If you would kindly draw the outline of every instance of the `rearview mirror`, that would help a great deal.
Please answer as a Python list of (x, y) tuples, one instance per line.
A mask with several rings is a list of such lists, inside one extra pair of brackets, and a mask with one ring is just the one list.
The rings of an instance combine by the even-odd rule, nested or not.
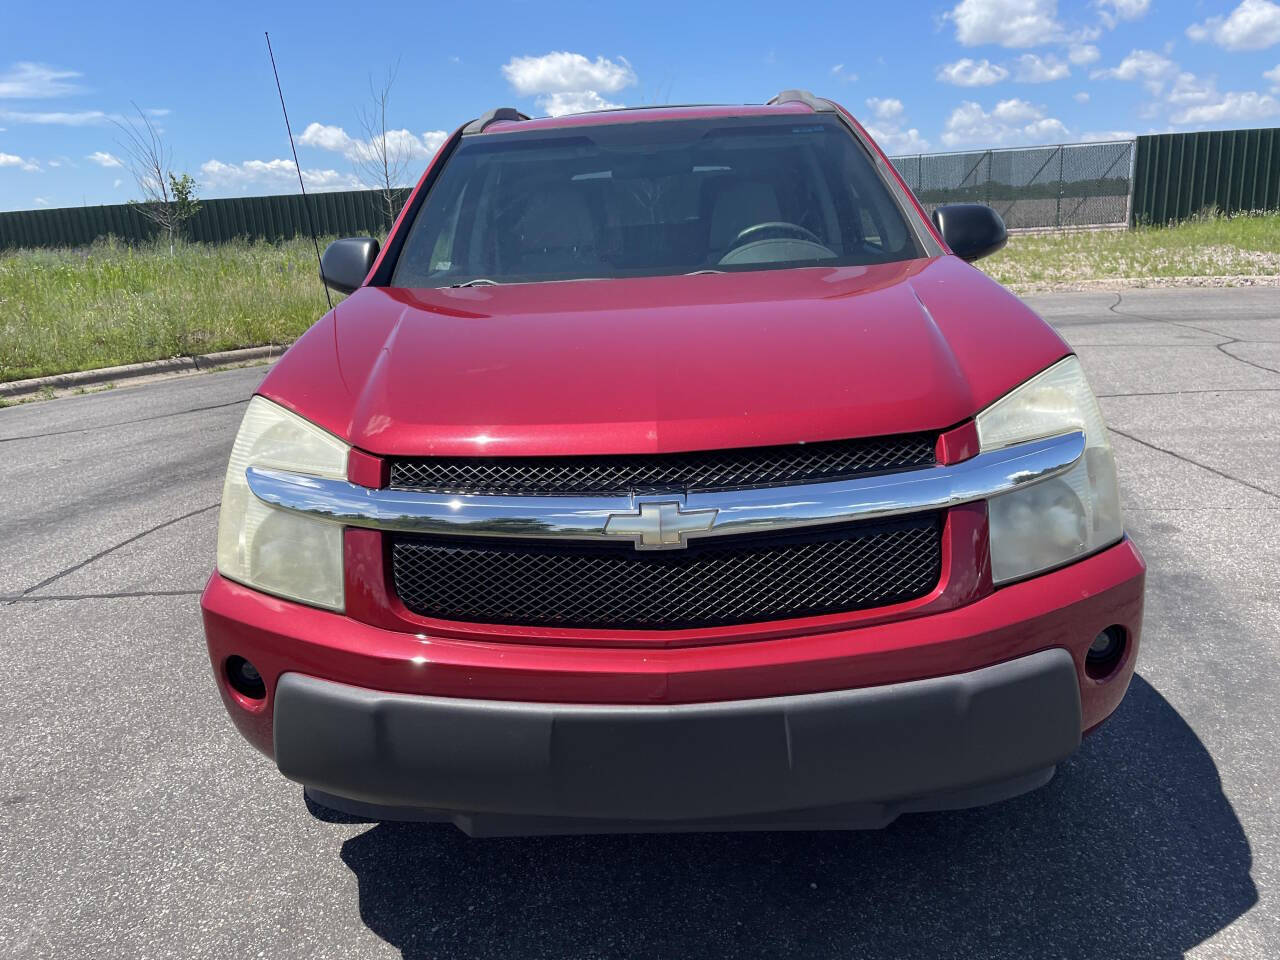
[(326, 285), (342, 294), (349, 294), (362, 285), (379, 253), (380, 245), (377, 239), (365, 237), (340, 239), (329, 244), (321, 258), (321, 277)]
[(999, 251), (1006, 245), (1008, 238), (1006, 226), (997, 212), (985, 204), (971, 203), (942, 204), (933, 211), (932, 220), (946, 243), (955, 255), (966, 261), (971, 262)]

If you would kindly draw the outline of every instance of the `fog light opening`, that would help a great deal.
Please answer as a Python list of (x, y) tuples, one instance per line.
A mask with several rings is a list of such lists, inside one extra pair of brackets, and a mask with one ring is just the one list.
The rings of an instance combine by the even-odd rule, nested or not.
[(232, 656), (227, 659), (225, 666), (226, 675), (228, 683), (234, 691), (249, 700), (260, 701), (264, 699), (266, 694), (265, 683), (256, 667), (242, 656)]
[(1127, 643), (1126, 633), (1123, 628), (1117, 625), (1112, 625), (1101, 632), (1095, 637), (1086, 654), (1085, 661), (1086, 673), (1094, 679), (1104, 679), (1111, 675), (1124, 659)]

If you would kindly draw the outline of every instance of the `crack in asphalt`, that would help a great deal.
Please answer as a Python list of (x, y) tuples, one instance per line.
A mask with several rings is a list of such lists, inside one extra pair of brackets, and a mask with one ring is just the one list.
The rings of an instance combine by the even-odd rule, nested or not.
[(112, 422), (97, 426), (66, 429), (37, 434), (0, 437), (0, 443), (22, 440), (38, 439), (93, 431), (126, 425), (146, 422), (194, 413), (219, 409), (247, 403), (249, 398), (244, 399), (149, 416)]
[(1131, 312), (1122, 312), (1117, 309), (1123, 302), (1122, 294), (1117, 291), (1115, 302), (1107, 309), (1117, 316), (1173, 325), (1211, 335), (1225, 338), (1221, 343), (1213, 344), (1215, 348), (1225, 356), (1256, 369), (1280, 375), (1280, 369), (1271, 367), (1245, 359), (1230, 352), (1225, 348), (1238, 343), (1265, 342), (1273, 341), (1251, 341), (1231, 336), (1222, 332), (1184, 322), (1161, 317), (1153, 317)]
[(72, 565), (24, 590), (19, 595), (6, 597), (4, 601), (9, 605), (26, 600), (33, 593), (69, 575), (108, 555), (153, 533), (182, 521), (217, 508), (221, 501), (196, 509), (177, 517), (164, 521), (98, 552), (87, 558)]
[(1168, 455), (1182, 462), (1205, 470), (1223, 478), (1262, 493), (1276, 500), (1280, 500), (1280, 493), (1246, 480), (1237, 477), (1211, 466), (1185, 456), (1174, 451), (1142, 439), (1115, 427), (1108, 427), (1110, 431), (1148, 448)]
[(1236, 393), (1280, 392), (1280, 387), (1273, 388), (1227, 388), (1140, 392), (1101, 394), (1094, 394), (1098, 399), (1107, 398), (1146, 397), (1192, 395)]
[(1273, 373), (1280, 374), (1280, 368), (1274, 368), (1241, 357), (1231, 352), (1227, 347), (1236, 343), (1269, 342), (1271, 341), (1249, 341), (1234, 339), (1221, 344), (1217, 344), (1216, 348), (1225, 355), (1240, 362), (1255, 368)]
[(188, 590), (128, 591), (76, 594), (28, 595), (14, 595), (0, 596), (0, 600), (10, 603), (35, 603), (49, 601), (72, 601), (94, 599), (140, 598), (152, 597), (199, 596), (204, 591), (197, 589)]

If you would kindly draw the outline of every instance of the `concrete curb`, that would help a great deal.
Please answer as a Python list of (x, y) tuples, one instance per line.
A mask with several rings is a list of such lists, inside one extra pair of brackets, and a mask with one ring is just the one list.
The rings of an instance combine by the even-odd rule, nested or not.
[(94, 385), (117, 384), (159, 376), (200, 372), (276, 358), (283, 354), (288, 346), (266, 345), (192, 356), (176, 357), (125, 365), (59, 374), (4, 383), (0, 383), (0, 397), (9, 399), (29, 396), (45, 390), (63, 390)]

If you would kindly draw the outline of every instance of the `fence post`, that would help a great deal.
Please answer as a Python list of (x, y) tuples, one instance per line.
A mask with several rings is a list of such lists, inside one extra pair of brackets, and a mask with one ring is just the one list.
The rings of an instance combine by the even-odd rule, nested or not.
[(1061, 206), (1064, 184), (1063, 180), (1064, 168), (1064, 146), (1060, 144), (1058, 148), (1059, 170), (1057, 180), (1057, 193), (1055, 217), (1055, 228), (1060, 230), (1062, 226), (1061, 213)]
[(1135, 226), (1134, 219), (1134, 203), (1136, 183), (1137, 161), (1137, 138), (1129, 142), (1129, 183), (1126, 198), (1126, 209), (1125, 220), (1130, 230)]

